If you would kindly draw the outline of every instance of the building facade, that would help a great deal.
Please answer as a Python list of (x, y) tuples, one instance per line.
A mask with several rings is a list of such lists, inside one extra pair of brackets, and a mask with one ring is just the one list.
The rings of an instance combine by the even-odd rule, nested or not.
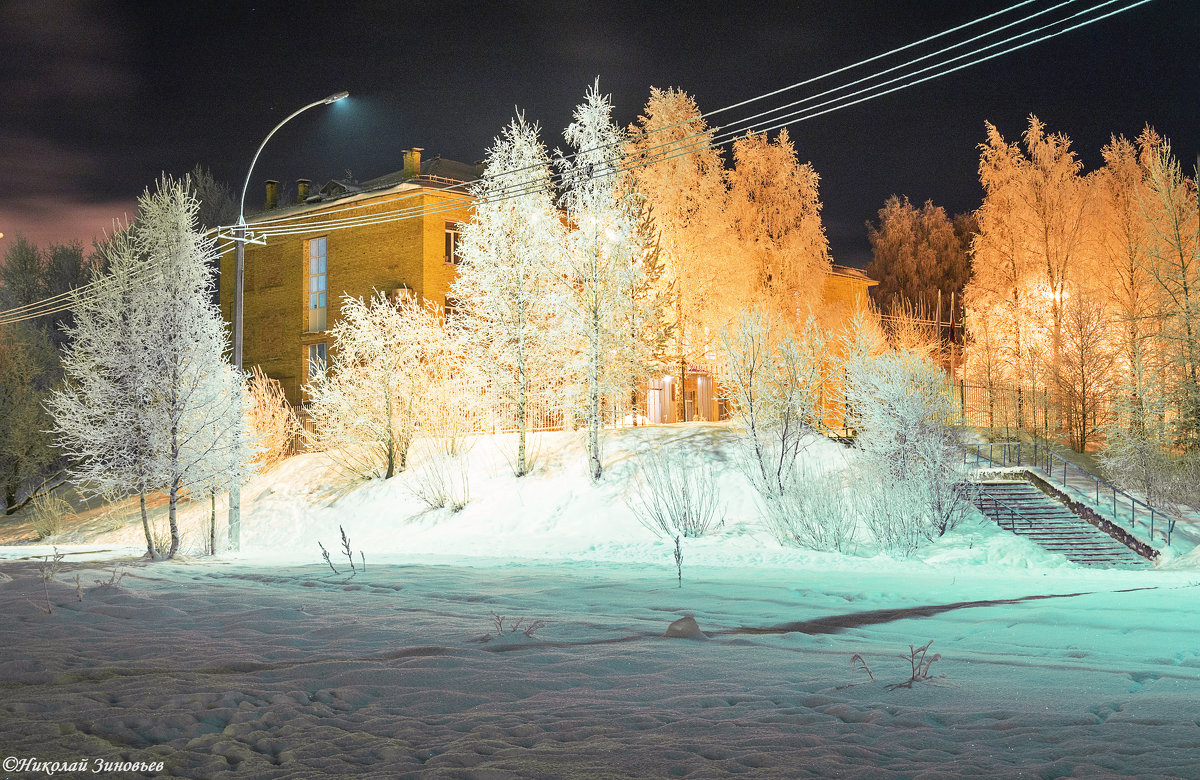
[[(410, 294), (452, 309), (454, 302), (447, 297), (456, 274), (458, 227), (471, 217), (470, 199), (464, 184), (480, 176), (480, 168), (439, 158), (422, 162), (419, 148), (405, 151), (404, 170), (365, 182), (330, 181), (312, 195), (307, 180), (297, 182), (295, 203), (278, 206), (278, 182), (267, 182), (266, 209), (248, 219), (248, 232), (265, 243), (247, 243), (245, 250), (243, 314), (243, 365), (257, 366), (279, 383), (292, 406), (302, 408), (306, 400), (304, 388), (316, 372), (324, 372), (332, 346), (328, 328), (338, 321), (343, 297), (366, 298), (378, 291), (394, 296)], [(683, 388), (669, 370), (639, 391), (640, 416), (654, 423), (726, 419), (729, 411), (717, 364), (689, 365)], [(835, 265), (823, 282), (824, 309), (840, 320), (865, 301), (874, 281), (856, 269)], [(230, 249), (221, 258), (221, 307), (224, 318), (231, 323), (234, 295), (235, 253)], [(684, 394), (683, 420), (678, 419), (677, 393)]]
[[(462, 184), (476, 177), (476, 167), (437, 158), (422, 163), (419, 149), (405, 152), (405, 170), (362, 183), (331, 181), (311, 196), (304, 180), (297, 185), (297, 203), (266, 210), (247, 219), (249, 233), (266, 243), (245, 245), (243, 316), (243, 365), (259, 365), (268, 376), (279, 381), (289, 402), (299, 407), (304, 400), (303, 388), (315, 371), (324, 371), (331, 345), (328, 330), (338, 320), (343, 296), (368, 298), (377, 290), (393, 295), (411, 294), (443, 304), (455, 274), (457, 226), (470, 217), (469, 198)], [(231, 249), (221, 256), (221, 312), (231, 323), (234, 295), (235, 255)], [(273, 182), (268, 182), (267, 203), (271, 201)]]

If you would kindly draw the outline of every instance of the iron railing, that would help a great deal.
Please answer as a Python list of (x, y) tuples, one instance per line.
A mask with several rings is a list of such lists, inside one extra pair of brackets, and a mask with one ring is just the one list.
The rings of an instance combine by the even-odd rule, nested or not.
[[(971, 502), (987, 516), (992, 518), (1001, 528), (1005, 527), (1001, 517), (1001, 510), (1007, 514), (1009, 521), (1008, 530), (1017, 534), (1016, 524), (1018, 518), (1024, 521), (1026, 529), (1034, 526), (1034, 519), (1027, 516), (1016, 507), (989, 492), (979, 484), (974, 484), (971, 489)], [(984, 504), (992, 510), (990, 514)]]
[[(1103, 479), (1080, 467), (1038, 442), (997, 442), (983, 444), (963, 445), (965, 466), (974, 452), (974, 467), (979, 467), (985, 460), (993, 466), (1030, 466), (1048, 476), (1051, 483), (1056, 481), (1065, 488), (1072, 472), (1091, 481), (1094, 489), (1095, 508), (1106, 509), (1110, 493), (1113, 519), (1118, 522), (1125, 518), (1124, 505), (1129, 507), (1128, 518), (1132, 529), (1138, 525), (1139, 513), (1149, 528), (1149, 539), (1153, 541), (1156, 527), (1166, 543), (1170, 544), (1176, 518), (1132, 496)], [(996, 458), (996, 447), (1000, 448), (1000, 458)], [(1101, 494), (1105, 493), (1105, 501), (1101, 503)], [(987, 456), (982, 454), (987, 447)]]

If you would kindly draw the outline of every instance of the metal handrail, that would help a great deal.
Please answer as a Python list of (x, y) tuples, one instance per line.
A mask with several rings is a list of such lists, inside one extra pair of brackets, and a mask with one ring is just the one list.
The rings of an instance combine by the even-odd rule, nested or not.
[[(1149, 538), (1154, 539), (1156, 520), (1159, 520), (1159, 531), (1169, 546), (1176, 522), (1176, 518), (1132, 496), (1114, 485), (1069, 461), (1040, 442), (1022, 442), (1018, 441), (963, 445), (965, 466), (968, 461), (969, 451), (974, 450), (976, 468), (984, 459), (993, 465), (1008, 466), (1031, 465), (1048, 476), (1051, 482), (1056, 480), (1066, 488), (1069, 468), (1092, 480), (1095, 488), (1095, 506), (1100, 507), (1101, 488), (1112, 492), (1112, 507), (1114, 520), (1120, 520), (1121, 516), (1118, 511), (1118, 499), (1129, 501), (1131, 527), (1137, 527), (1138, 507), (1149, 514)], [(1027, 448), (1032, 448), (1032, 463), (1023, 462), (1023, 456)], [(997, 445), (1002, 448), (1000, 462), (994, 456), (994, 449)], [(1016, 447), (1016, 462), (1010, 462), (1009, 452)], [(1058, 462), (1061, 462), (1062, 479), (1057, 479)], [(980, 453), (983, 447), (989, 448), (986, 458)]]
[[(1016, 518), (1020, 517), (1025, 523), (1027, 527), (1032, 527), (1035, 520), (1027, 516), (1014, 506), (990, 493), (979, 484), (973, 484), (972, 489), (977, 497), (982, 496), (990, 502), (993, 508), (1002, 508), (1009, 513), (1009, 530), (1016, 534)], [(1004, 525), (998, 514), (993, 518), (1002, 529)], [(986, 510), (977, 502), (977, 507), (987, 515)]]

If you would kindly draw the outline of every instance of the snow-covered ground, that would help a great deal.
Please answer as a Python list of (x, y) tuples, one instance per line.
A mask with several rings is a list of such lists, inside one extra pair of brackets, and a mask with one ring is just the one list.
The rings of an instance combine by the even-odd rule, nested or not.
[[(254, 482), (246, 492), (246, 551), (240, 556), (121, 566), (126, 575), (113, 587), (113, 553), (67, 557), (45, 587), (38, 561), (0, 561), (0, 758), (164, 762), (163, 775), (195, 777), (711, 777), (735, 774), (764, 777), (1200, 777), (1200, 628), (1195, 617), (1200, 574), (1180, 555), (1169, 570), (1105, 571), (1079, 568), (993, 526), (974, 521), (908, 560), (894, 560), (864, 547), (853, 557), (782, 549), (756, 525), (757, 511), (743, 480), (727, 462), (729, 431), (715, 424), (630, 429), (610, 436), (607, 474), (599, 487), (587, 483), (581, 449), (571, 433), (541, 436), (538, 473), (515, 481), (496, 443), (483, 438), (471, 452), (471, 502), (463, 512), (425, 511), (401, 478), (366, 484), (335, 499), (322, 489), (323, 456), (301, 455)], [(727, 522), (714, 537), (685, 542), (683, 588), (676, 587), (672, 547), (643, 528), (624, 501), (636, 484), (636, 459), (657, 448), (711, 466), (722, 493)], [(930, 641), (931, 679), (898, 688), (912, 676), (907, 650)], [(813, 466), (844, 466), (847, 451), (818, 440), (805, 456)], [(93, 540), (105, 549), (138, 553), (140, 529)], [(352, 575), (340, 552), (339, 523), (367, 568)], [(664, 637), (671, 622), (691, 614), (703, 633), (692, 638)], [(536, 630), (496, 633), (496, 615)], [(319, 559), (318, 539), (333, 553), (337, 576)], [(9, 559), (46, 550), (0, 547)], [(188, 510), (187, 523), (198, 524), (201, 507)], [(6, 768), (6, 777), (45, 777)]]

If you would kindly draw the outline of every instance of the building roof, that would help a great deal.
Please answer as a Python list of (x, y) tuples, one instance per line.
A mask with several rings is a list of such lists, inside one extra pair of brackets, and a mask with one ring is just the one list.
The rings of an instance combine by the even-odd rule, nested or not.
[(875, 285), (879, 282), (871, 278), (861, 270), (853, 267), (836, 264), (831, 264), (830, 274), (846, 277), (858, 281), (865, 282), (869, 285)]
[(436, 156), (421, 162), (421, 174), (417, 177), (406, 178), (403, 169), (361, 182), (348, 178), (330, 180), (307, 198), (304, 203), (282, 205), (270, 210), (257, 211), (251, 217), (263, 218), (298, 214), (325, 207), (346, 197), (379, 194), (406, 184), (436, 188), (456, 185), (464, 185), (479, 178), (483, 169), (481, 164), (468, 164)]

